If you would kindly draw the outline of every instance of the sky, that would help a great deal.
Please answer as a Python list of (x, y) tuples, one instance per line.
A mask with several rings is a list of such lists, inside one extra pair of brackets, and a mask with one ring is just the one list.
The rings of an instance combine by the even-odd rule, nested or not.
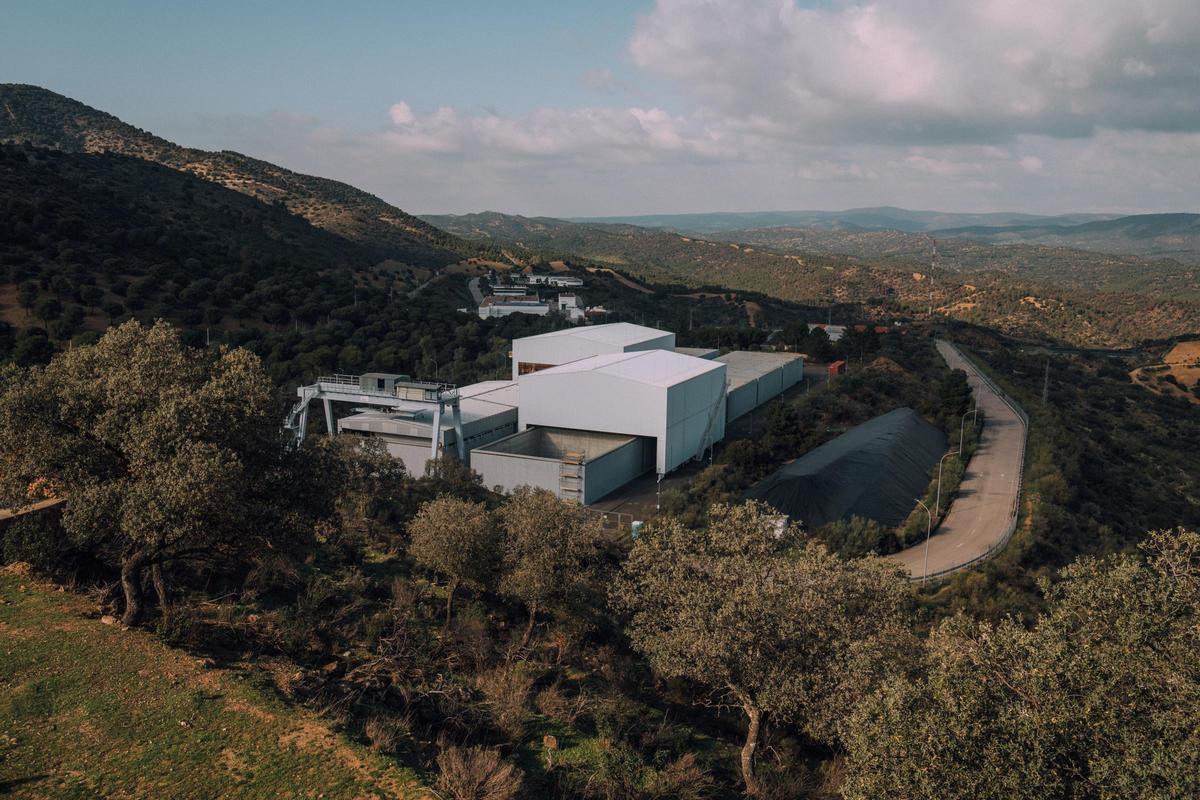
[(184, 145), (243, 152), (293, 169), (349, 182), (414, 213), (457, 213), (491, 210), (530, 215), (579, 216), (841, 208), (882, 205), (974, 212), (1006, 210), (1034, 213), (1200, 211), (1200, 3), (1195, 0), (645, 0), (304, 2), (0, 0), (0, 82), (37, 83)]

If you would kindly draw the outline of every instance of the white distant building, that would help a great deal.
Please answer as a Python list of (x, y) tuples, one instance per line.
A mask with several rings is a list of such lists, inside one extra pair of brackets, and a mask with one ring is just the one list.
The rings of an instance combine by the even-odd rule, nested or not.
[(839, 325), (820, 323), (807, 325), (810, 331), (817, 328), (823, 329), (828, 336), (831, 342), (836, 342), (840, 340), (846, 332), (846, 325)]
[(658, 349), (674, 350), (676, 336), (672, 333), (629, 323), (615, 323), (604, 325), (567, 329), (513, 340), (513, 380), (521, 375), (583, 359), (591, 356)]
[(527, 314), (539, 316), (547, 316), (550, 312), (550, 304), (535, 297), (526, 295), (519, 297), (505, 297), (489, 296), (484, 298), (478, 309), (478, 316), (482, 319), (507, 316), (513, 314)]
[(551, 286), (563, 288), (580, 288), (584, 286), (583, 280), (575, 276), (561, 275), (553, 275), (547, 277), (545, 282)]
[(585, 313), (585, 309), (582, 305), (580, 296), (573, 294), (558, 294), (556, 301), (556, 310), (573, 322), (578, 322), (584, 319)]

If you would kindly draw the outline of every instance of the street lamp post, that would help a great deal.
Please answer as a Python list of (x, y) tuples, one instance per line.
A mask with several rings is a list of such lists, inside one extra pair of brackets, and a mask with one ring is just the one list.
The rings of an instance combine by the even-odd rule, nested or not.
[(924, 560), (924, 571), (922, 581), (923, 586), (927, 579), (928, 571), (929, 539), (930, 541), (932, 526), (932, 515), (927, 507), (920, 498), (916, 498), (916, 502), (927, 512), (927, 537), (925, 545)]
[(942, 472), (944, 460), (947, 457), (961, 453), (961, 442), (960, 447), (954, 451), (950, 451), (943, 455), (939, 461), (938, 470), (938, 474), (937, 491), (935, 503), (935, 513), (940, 514), (940, 496), (942, 477)]

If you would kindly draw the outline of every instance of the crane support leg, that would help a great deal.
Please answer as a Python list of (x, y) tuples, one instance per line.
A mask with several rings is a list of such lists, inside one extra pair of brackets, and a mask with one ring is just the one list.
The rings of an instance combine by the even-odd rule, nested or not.
[(306, 433), (308, 413), (308, 406), (306, 402), (300, 413), (298, 433), (297, 440), (302, 442), (305, 437)]
[(331, 401), (328, 399), (323, 399), (324, 412), (328, 435), (332, 437), (336, 435), (336, 431), (334, 427)]
[(452, 418), (456, 439), (456, 448), (458, 457), (461, 463), (467, 464), (467, 460), (460, 408), (459, 404), (455, 402), (452, 407)]
[(431, 432), (431, 460), (437, 460), (439, 456), (439, 450), (441, 442), (441, 418), (443, 410), (442, 404), (438, 403), (434, 414)]

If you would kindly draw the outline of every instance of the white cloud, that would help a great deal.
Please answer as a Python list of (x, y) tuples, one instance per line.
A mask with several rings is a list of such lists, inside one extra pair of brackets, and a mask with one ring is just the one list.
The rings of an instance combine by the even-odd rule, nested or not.
[(827, 8), (802, 8), (793, 0), (660, 0), (652, 11), (640, 17), (629, 50), (640, 67), (671, 79), (703, 106), (730, 117), (760, 116), (776, 123), (792, 136), (807, 139), (909, 142), (1003, 141), (1021, 133), (1086, 137), (1099, 127), (1157, 130), (1200, 130), (1200, 104), (1195, 101), (1200, 79), (1200, 3), (1190, 0), (878, 0), (858, 4), (838, 2)]
[(389, 110), (389, 115), (393, 124), (397, 126), (402, 126), (410, 124), (414, 121), (415, 117), (409, 105), (405, 102), (401, 101), (391, 106)]
[[(415, 109), (399, 99), (388, 111), (390, 125), (369, 132), (322, 127), (314, 121), (264, 118), (259, 128), (243, 119), (231, 126), (256, 155), (362, 186), (408, 209), (436, 211), (500, 210), (553, 215), (849, 206), (887, 204), (969, 210), (1195, 210), (1200, 204), (1200, 1), (1180, 0), (839, 0), (811, 9), (791, 0), (661, 0), (638, 19), (628, 46), (631, 63), (651, 79), (633, 91), (604, 66), (588, 70), (579, 78), (596, 105), (542, 108), (516, 115), (452, 107)], [(678, 91), (677, 96), (654, 96), (664, 79)], [(636, 105), (616, 103), (621, 94), (636, 98)]]

